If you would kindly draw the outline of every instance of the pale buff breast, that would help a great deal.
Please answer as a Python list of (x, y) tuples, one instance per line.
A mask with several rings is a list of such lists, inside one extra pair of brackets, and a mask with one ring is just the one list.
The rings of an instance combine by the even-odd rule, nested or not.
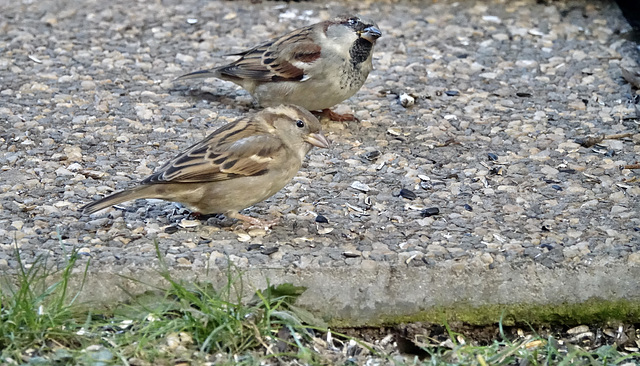
[(333, 67), (329, 70), (319, 70), (319, 73), (305, 81), (275, 82), (263, 83), (255, 86), (252, 94), (260, 104), (265, 107), (288, 103), (298, 105), (309, 110), (320, 110), (330, 108), (351, 97), (360, 90), (372, 68), (371, 57), (355, 69), (350, 63), (343, 61), (343, 66), (337, 69)]
[(168, 189), (170, 184), (156, 185), (156, 189), (162, 189), (175, 192), (170, 196), (162, 199), (173, 201), (182, 202), (194, 211), (204, 214), (225, 213), (229, 211), (239, 211), (269, 198), (280, 190), (293, 178), (302, 164), (295, 162), (278, 170), (272, 169), (266, 174), (258, 176), (235, 178), (225, 181), (206, 183), (194, 183), (190, 184), (180, 183), (180, 190), (174, 190)]

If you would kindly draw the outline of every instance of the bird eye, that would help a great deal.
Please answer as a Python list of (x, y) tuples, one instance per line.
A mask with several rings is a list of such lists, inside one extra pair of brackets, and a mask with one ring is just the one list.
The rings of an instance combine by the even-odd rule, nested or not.
[(357, 23), (358, 19), (356, 18), (350, 18), (349, 20), (348, 18), (348, 23), (351, 25), (355, 25)]
[(297, 120), (296, 122), (296, 126), (300, 128), (301, 128), (305, 127), (305, 123), (301, 120)]

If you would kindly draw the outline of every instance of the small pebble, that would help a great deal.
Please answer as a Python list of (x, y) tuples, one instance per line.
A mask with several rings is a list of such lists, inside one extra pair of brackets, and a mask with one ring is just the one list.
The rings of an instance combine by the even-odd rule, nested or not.
[(33, 55), (28, 55), (29, 59), (35, 62), (40, 64), (41, 63), (43, 62), (40, 59)]
[(400, 102), (401, 105), (406, 108), (413, 106), (415, 103), (415, 98), (410, 95), (406, 93), (402, 93), (399, 98)]
[(164, 230), (165, 233), (170, 234), (176, 233), (180, 229), (177, 226), (173, 225), (166, 227)]
[(194, 220), (190, 220), (182, 219), (178, 225), (183, 228), (191, 228), (196, 227), (201, 224), (199, 223), (201, 222)]
[(370, 191), (370, 187), (367, 185), (359, 181), (355, 181), (350, 185), (352, 186), (350, 187), (363, 192), (368, 192)]
[(449, 90), (445, 91), (445, 93), (447, 96), (458, 96), (460, 94), (459, 91), (455, 90)]
[(585, 325), (581, 325), (577, 326), (568, 330), (567, 331), (568, 334), (575, 334), (584, 333), (589, 331), (589, 327)]
[(96, 86), (95, 82), (87, 80), (85, 80), (81, 82), (81, 88), (85, 90), (91, 90), (96, 88)]
[(425, 190), (429, 190), (433, 189), (433, 184), (431, 182), (427, 181), (421, 181), (419, 185), (420, 185), (421, 188)]
[(245, 233), (237, 233), (237, 240), (241, 242), (246, 242), (250, 240), (251, 240), (251, 236), (249, 234)]
[(361, 156), (365, 157), (363, 158), (369, 161), (375, 161), (381, 154), (381, 152), (376, 150), (365, 153)]
[(400, 136), (402, 132), (401, 131), (399, 128), (392, 127), (387, 129), (387, 133), (388, 133), (394, 136)]
[(496, 16), (490, 15), (483, 15), (482, 18), (485, 21), (491, 23), (499, 24), (502, 22), (500, 18)]
[(348, 258), (353, 258), (360, 257), (361, 255), (361, 254), (348, 251), (344, 251), (346, 252), (343, 252), (343, 255)]
[(318, 234), (323, 235), (330, 233), (335, 230), (333, 229), (335, 228), (328, 227), (330, 228), (322, 228), (318, 230)]
[(279, 248), (274, 246), (275, 247), (272, 247), (266, 248), (261, 251), (261, 254), (268, 255), (270, 255), (279, 251)]
[(495, 167), (490, 170), (490, 174), (495, 175), (502, 175), (504, 174), (504, 170), (503, 167), (499, 166), (497, 167)]

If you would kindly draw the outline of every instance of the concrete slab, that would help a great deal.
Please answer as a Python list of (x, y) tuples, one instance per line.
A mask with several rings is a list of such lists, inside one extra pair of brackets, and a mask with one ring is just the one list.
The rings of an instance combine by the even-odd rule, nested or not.
[[(297, 302), (333, 326), (375, 326), (420, 321), (462, 321), (473, 324), (490, 324), (502, 319), (504, 324), (545, 323), (578, 324), (617, 321), (634, 322), (640, 315), (640, 306), (638, 302), (640, 267), (620, 262), (593, 263), (589, 266), (549, 268), (534, 264), (518, 266), (504, 265), (492, 269), (461, 266), (438, 265), (433, 268), (408, 268), (374, 263), (354, 268), (310, 268), (303, 270), (280, 268), (260, 268), (232, 269), (231, 274), (243, 280), (238, 281), (247, 297), (271, 284), (291, 283), (308, 288)], [(107, 304), (130, 300), (130, 294), (141, 294), (158, 286), (167, 287), (157, 269), (107, 268), (100, 272), (91, 271), (79, 300), (91, 304)], [(229, 272), (217, 268), (199, 272), (184, 270), (171, 270), (172, 278), (186, 283), (211, 282), (221, 287), (226, 285)], [(78, 289), (79, 282), (74, 282), (73, 289)], [(77, 271), (78, 278), (83, 274)]]
[[(77, 247), (92, 266), (82, 299), (104, 304), (126, 299), (125, 290), (136, 295), (147, 288), (125, 277), (159, 284), (155, 242), (177, 279), (223, 281), (229, 259), (244, 274), (247, 292), (270, 283), (288, 282), (309, 287), (300, 302), (334, 324), (355, 325), (447, 318), (479, 323), (496, 321), (503, 312), (522, 320), (579, 322), (583, 319), (637, 319), (640, 295), (640, 186), (636, 164), (640, 155), (637, 90), (631, 87), (621, 70), (638, 70), (638, 46), (629, 39), (631, 29), (613, 3), (597, 1), (551, 2), (486, 0), (449, 2), (361, 2), (295, 3), (234, 1), (66, 2), (0, 3), (0, 149), (0, 269), (9, 277), (18, 269), (15, 247), (27, 265), (44, 255), (55, 265), (63, 265), (70, 250)], [(281, 223), (271, 231), (244, 231), (226, 220), (194, 221), (172, 203), (141, 200), (88, 218), (76, 211), (82, 204), (115, 190), (133, 186), (170, 158), (218, 126), (255, 110), (249, 95), (232, 84), (215, 80), (175, 83), (174, 77), (231, 60), (224, 56), (303, 25), (348, 12), (375, 18), (384, 34), (375, 48), (374, 71), (360, 92), (337, 109), (353, 111), (362, 122), (324, 122), (323, 128), (334, 144), (329, 151), (313, 151), (297, 177), (282, 192), (246, 211), (257, 217), (281, 216)], [(575, 139), (605, 135), (595, 146), (583, 147)], [(414, 106), (402, 107), (398, 97), (405, 93), (415, 98)], [(428, 217), (423, 210), (436, 207), (440, 214)], [(402, 188), (416, 195), (399, 195)]]

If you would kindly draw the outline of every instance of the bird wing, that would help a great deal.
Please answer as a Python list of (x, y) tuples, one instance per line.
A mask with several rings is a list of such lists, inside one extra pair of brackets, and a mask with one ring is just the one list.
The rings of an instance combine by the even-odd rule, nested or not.
[(160, 183), (188, 183), (221, 181), (243, 176), (253, 176), (265, 174), (272, 162), (284, 148), (283, 142), (274, 135), (257, 131), (250, 124), (243, 128), (233, 125), (225, 129), (226, 126), (210, 135), (204, 140), (192, 146), (183, 153), (163, 166), (159, 171), (144, 180), (141, 184)]
[(216, 69), (220, 74), (232, 78), (249, 79), (266, 82), (273, 81), (282, 81), (305, 80), (305, 66), (312, 63), (321, 56), (321, 47), (315, 43), (312, 37), (313, 26), (298, 29), (279, 38), (234, 55), (242, 56), (240, 59), (230, 64)]

